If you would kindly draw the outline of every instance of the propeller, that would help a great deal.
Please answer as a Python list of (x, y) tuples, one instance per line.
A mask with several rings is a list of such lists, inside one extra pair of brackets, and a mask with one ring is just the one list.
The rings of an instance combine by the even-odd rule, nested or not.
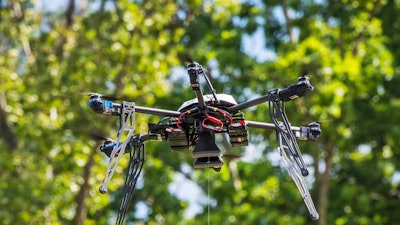
[[(111, 152), (116, 144), (117, 144), (113, 139), (106, 137), (105, 136), (98, 133), (90, 133), (90, 135), (89, 136), (96, 141), (103, 141), (103, 143), (100, 147), (100, 151), (107, 155), (109, 158), (111, 154)], [(129, 149), (128, 147), (127, 149)]]
[(112, 140), (111, 138), (105, 137), (105, 136), (98, 133), (90, 133), (90, 135), (89, 135), (93, 140), (98, 141), (103, 141)]
[(121, 99), (119, 98), (114, 95), (106, 95), (94, 92), (79, 92), (79, 94), (88, 96), (92, 99), (93, 98), (101, 98), (105, 100), (117, 100)]

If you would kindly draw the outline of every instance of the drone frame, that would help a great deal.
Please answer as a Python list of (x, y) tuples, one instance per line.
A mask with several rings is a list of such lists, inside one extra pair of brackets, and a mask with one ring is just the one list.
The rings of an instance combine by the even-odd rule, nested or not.
[[(309, 82), (308, 77), (304, 76), (299, 77), (297, 84), (292, 85), (285, 89), (276, 89), (269, 92), (265, 95), (243, 103), (232, 105), (223, 109), (207, 105), (199, 83), (199, 76), (203, 74), (212, 95), (210, 95), (215, 103), (220, 103), (217, 95), (202, 66), (194, 61), (188, 65), (188, 72), (192, 89), (196, 94), (197, 100), (195, 106), (187, 110), (176, 111), (161, 109), (138, 106), (133, 102), (128, 102), (124, 101), (120, 104), (108, 100), (104, 100), (101, 94), (92, 93), (90, 96), (89, 106), (97, 113), (109, 115), (119, 116), (120, 122), (120, 126), (115, 143), (102, 146), (101, 150), (109, 156), (109, 161), (103, 181), (99, 189), (102, 194), (106, 193), (110, 182), (117, 166), (121, 158), (124, 153), (129, 153), (130, 159), (126, 176), (122, 200), (117, 219), (117, 225), (121, 225), (124, 220), (127, 209), (131, 200), (134, 189), (141, 172), (145, 158), (145, 148), (144, 142), (148, 140), (162, 140), (161, 134), (149, 132), (147, 135), (134, 135), (135, 125), (135, 113), (141, 113), (172, 118), (177, 118), (176, 125), (178, 129), (185, 130), (181, 125), (183, 117), (199, 114), (204, 118), (201, 124), (198, 125), (201, 129), (210, 130), (214, 132), (227, 132), (223, 129), (228, 123), (228, 126), (232, 125), (232, 115), (250, 107), (263, 103), (268, 102), (269, 110), (269, 115), (273, 123), (268, 123), (252, 121), (245, 121), (244, 126), (249, 127), (275, 130), (277, 139), (278, 151), (287, 170), (297, 187), (313, 220), (317, 220), (319, 216), (316, 210), (307, 187), (304, 177), (309, 174), (296, 140), (316, 140), (321, 133), (320, 125), (315, 122), (311, 123), (307, 126), (291, 126), (285, 112), (285, 102), (293, 100), (303, 96), (314, 88)], [(207, 114), (214, 112), (222, 114), (227, 121), (223, 122)], [(219, 126), (214, 126), (205, 124), (206, 119)], [(215, 169), (217, 172), (223, 164), (219, 164)], [(210, 166), (205, 166), (199, 168), (212, 167)]]

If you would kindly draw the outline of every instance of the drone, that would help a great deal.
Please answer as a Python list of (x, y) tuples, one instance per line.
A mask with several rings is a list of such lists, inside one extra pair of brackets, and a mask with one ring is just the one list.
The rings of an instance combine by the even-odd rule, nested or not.
[[(223, 165), (223, 156), (215, 141), (215, 134), (222, 133), (229, 137), (229, 141), (232, 147), (248, 146), (249, 140), (248, 128), (272, 129), (276, 132), (278, 151), (285, 166), (301, 195), (310, 214), (312, 220), (318, 220), (319, 216), (304, 179), (309, 173), (300, 151), (297, 140), (317, 140), (321, 133), (319, 122), (313, 122), (305, 126), (291, 126), (285, 112), (285, 103), (301, 97), (314, 89), (307, 76), (303, 75), (297, 79), (297, 83), (283, 89), (275, 89), (260, 97), (238, 104), (232, 96), (227, 94), (217, 94), (203, 68), (199, 63), (192, 61), (187, 66), (187, 72), (189, 76), (190, 86), (197, 97), (183, 103), (177, 111), (139, 106), (135, 102), (125, 101), (117, 103), (98, 93), (90, 93), (89, 106), (94, 112), (105, 115), (115, 116), (119, 118), (119, 129), (115, 140), (106, 138), (100, 148), (101, 152), (105, 153), (109, 159), (104, 178), (99, 190), (102, 194), (106, 193), (110, 182), (121, 158), (125, 154), (129, 154), (129, 162), (127, 170), (121, 203), (116, 222), (117, 225), (123, 224), (137, 181), (141, 173), (145, 159), (145, 142), (151, 140), (168, 141), (172, 151), (191, 151), (194, 161), (193, 166), (197, 169), (211, 168), (219, 173)], [(269, 123), (245, 120), (242, 110), (266, 102), (268, 103), (270, 120), (274, 123)], [(158, 123), (148, 123), (148, 134), (135, 134), (135, 113), (149, 114), (162, 117)], [(211, 93), (204, 95), (199, 82), (202, 74)]]

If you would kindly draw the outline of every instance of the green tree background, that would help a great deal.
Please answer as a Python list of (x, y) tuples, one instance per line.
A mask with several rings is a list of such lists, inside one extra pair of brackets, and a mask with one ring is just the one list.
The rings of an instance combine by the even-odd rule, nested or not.
[[(241, 149), (225, 147), (226, 151), (243, 152), (253, 158), (226, 159), (221, 173), (191, 169), (192, 160), (189, 154), (171, 152), (167, 143), (149, 143), (143, 176), (139, 180), (127, 218), (127, 224), (351, 224), (399, 224), (400, 184), (400, 120), (398, 113), (400, 106), (400, 0), (272, 0), (190, 1), (172, 0), (94, 0), (34, 1), (0, 0), (0, 188), (0, 224), (113, 224), (117, 214), (127, 161), (121, 163), (105, 196), (97, 192), (106, 168), (106, 157), (99, 152), (100, 143), (91, 137), (95, 134), (114, 136), (118, 128), (117, 120), (93, 113), (87, 105), (87, 98), (78, 93), (97, 92), (120, 96), (139, 105), (177, 109), (183, 101), (195, 97), (188, 86), (185, 69), (188, 59), (193, 59), (207, 67), (216, 91), (231, 94), (240, 102), (265, 94), (270, 90), (288, 86), (301, 74), (308, 74), (316, 90), (306, 97), (287, 104), (287, 111), (293, 125), (305, 125), (314, 120), (321, 121), (323, 134), (317, 142), (299, 143), (312, 174), (307, 178), (321, 218), (312, 223), (294, 184), (272, 155), (276, 146), (273, 132), (250, 129), (250, 147)], [(268, 122), (267, 105), (246, 111), (246, 119)], [(146, 133), (147, 121), (156, 122), (159, 118), (137, 114), (137, 133)], [(189, 201), (185, 193), (198, 196)]]

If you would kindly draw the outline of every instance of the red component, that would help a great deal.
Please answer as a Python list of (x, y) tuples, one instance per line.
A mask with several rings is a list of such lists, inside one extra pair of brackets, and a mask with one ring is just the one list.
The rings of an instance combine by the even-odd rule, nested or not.
[(185, 115), (185, 113), (181, 113), (178, 118), (176, 124), (179, 129), (183, 130), (181, 126), (180, 125), (181, 118)]
[[(214, 117), (207, 115), (206, 118), (204, 118), (202, 122), (202, 126), (208, 129), (210, 129), (215, 131), (219, 131), (223, 129), (223, 122), (220, 120)], [(210, 121), (212, 123), (216, 125), (211, 125), (205, 124), (206, 121)]]
[(233, 122), (232, 116), (227, 112), (221, 109), (217, 109), (217, 111), (224, 115), (224, 117), (228, 118), (229, 120), (229, 124), (230, 126)]

